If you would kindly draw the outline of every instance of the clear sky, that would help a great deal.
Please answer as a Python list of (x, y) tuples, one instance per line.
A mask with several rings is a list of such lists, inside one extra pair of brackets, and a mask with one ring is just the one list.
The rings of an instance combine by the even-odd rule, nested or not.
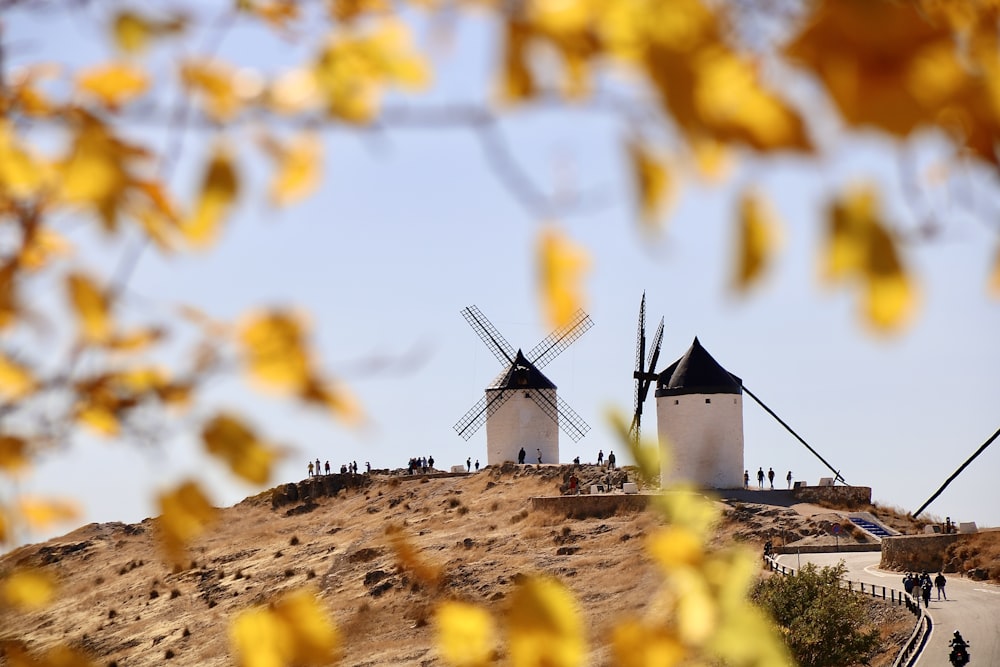
[[(631, 412), (637, 310), (645, 290), (649, 336), (661, 315), (666, 321), (659, 371), (685, 352), (696, 335), (714, 357), (781, 416), (853, 484), (871, 486), (874, 500), (912, 512), (999, 427), (1000, 303), (986, 294), (986, 278), (999, 240), (996, 226), (937, 194), (933, 208), (946, 225), (939, 238), (905, 246), (905, 260), (921, 283), (921, 310), (912, 326), (895, 336), (873, 335), (863, 323), (854, 291), (825, 289), (817, 279), (824, 205), (833, 194), (862, 179), (879, 183), (890, 219), (909, 227), (924, 206), (901, 188), (901, 165), (939, 151), (931, 138), (900, 149), (875, 135), (826, 141), (821, 159), (742, 159), (723, 185), (708, 185), (690, 176), (659, 237), (639, 231), (624, 149), (630, 127), (615, 115), (588, 109), (558, 110), (548, 105), (515, 111), (499, 126), (511, 154), (538, 189), (550, 193), (585, 192), (586, 204), (554, 222), (591, 254), (586, 306), (596, 325), (544, 370), (564, 398), (593, 428), (580, 443), (561, 437), (561, 460), (594, 461), (599, 448), (625, 459), (606, 421), (609, 408)], [(389, 127), (376, 131), (331, 130), (322, 135), (327, 158), (323, 187), (310, 200), (283, 211), (266, 204), (262, 163), (249, 157), (244, 202), (215, 250), (165, 259), (147, 251), (134, 273), (126, 306), (142, 316), (165, 317), (174, 303), (187, 302), (221, 318), (233, 318), (258, 305), (291, 304), (308, 312), (325, 369), (349, 383), (371, 418), (370, 427), (352, 430), (319, 413), (245, 391), (238, 377), (212, 386), (198, 416), (219, 405), (245, 413), (262, 433), (296, 449), (277, 470), (273, 484), (304, 479), (308, 460), (403, 468), (410, 456), (433, 455), (439, 468), (486, 457), (484, 427), (467, 443), (451, 429), (501, 368), (459, 313), (464, 306), (476, 304), (515, 347), (530, 348), (545, 336), (534, 272), (534, 244), (544, 219), (524, 206), (492, 167), (477, 133), (462, 127), (418, 130)], [(198, 453), (193, 433), (179, 420), (177, 433), (156, 446), (82, 439), (40, 464), (18, 490), (76, 497), (84, 506), (83, 522), (134, 521), (153, 515), (153, 493), (186, 475), (207, 479), (216, 503), (226, 506), (256, 492)], [(785, 248), (761, 288), (742, 299), (729, 290), (735, 206), (739, 186), (757, 185), (769, 196), (783, 222)], [(479, 103), (488, 98), (493, 36), (481, 23), (462, 27), (441, 59), (435, 86), (428, 98), (394, 99), (393, 104)], [(22, 45), (12, 64), (43, 58), (76, 64), (103, 58), (97, 21), (46, 15), (42, 21), (13, 14), (4, 33)], [(819, 461), (746, 397), (744, 404), (746, 469), (766, 468), (812, 483), (829, 474)], [(1000, 445), (993, 445), (927, 511), (933, 515), (1000, 526)], [(274, 68), (294, 50), (261, 50), (252, 31), (226, 37), (220, 55)], [(211, 136), (197, 131), (189, 136), (174, 179), (181, 189), (193, 187)], [(97, 258), (94, 270), (110, 271), (119, 250), (76, 226), (71, 237)], [(645, 434), (654, 433), (653, 392), (645, 406)], [(153, 143), (164, 139), (157, 129), (135, 128)], [(995, 200), (998, 192), (978, 185), (976, 197)]]

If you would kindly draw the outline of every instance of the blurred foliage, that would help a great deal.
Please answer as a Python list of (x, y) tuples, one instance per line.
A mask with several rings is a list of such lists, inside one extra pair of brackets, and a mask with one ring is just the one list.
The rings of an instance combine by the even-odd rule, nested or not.
[[(529, 0), (513, 3), (488, 0), (239, 0), (209, 4), (195, 13), (167, 5), (11, 0), (0, 4), (4, 25), (34, 11), (90, 11), (104, 26), (113, 55), (105, 63), (48, 63), (7, 57), (12, 34), (0, 31), (0, 420), (0, 476), (24, 475), (44, 452), (62, 445), (80, 431), (133, 442), (154, 438), (179, 414), (202, 439), (205, 451), (250, 484), (266, 485), (283, 451), (240, 414), (192, 414), (208, 379), (241, 369), (253, 385), (357, 424), (366, 417), (347, 386), (325, 372), (309, 341), (306, 316), (284, 307), (249, 313), (231, 324), (182, 305), (157, 318), (126, 310), (124, 295), (132, 269), (146, 251), (169, 254), (210, 248), (221, 239), (237, 208), (260, 189), (275, 206), (291, 205), (314, 191), (322, 180), (324, 128), (363, 129), (407, 117), (413, 122), (466, 124), (476, 132), (533, 103), (597, 104), (629, 126), (621, 148), (634, 185), (636, 217), (645, 233), (659, 234), (689, 166), (704, 179), (725, 182), (740, 157), (763, 161), (792, 155), (818, 165), (825, 149), (846, 134), (876, 133), (901, 146), (920, 133), (935, 133), (951, 146), (940, 172), (975, 170), (996, 181), (1000, 127), (1000, 4), (993, 0), (731, 0)], [(625, 664), (784, 664), (788, 659), (763, 616), (744, 601), (755, 570), (754, 559), (739, 551), (711, 552), (704, 540), (715, 513), (696, 496), (679, 489), (660, 498), (669, 526), (650, 541), (650, 556), (661, 566), (664, 582), (646, 617), (623, 620), (613, 634), (615, 661)], [(863, 321), (879, 332), (896, 332), (914, 317), (920, 300), (902, 234), (882, 208), (876, 183), (867, 183), (829, 198), (820, 266), (827, 283), (857, 289)], [(513, 664), (576, 665), (585, 660), (587, 647), (573, 596), (557, 581), (535, 577), (522, 584), (502, 618), (462, 601), (442, 601), (437, 611), (441, 655), (452, 665), (493, 662), (495, 638), (502, 636)], [(386, 105), (390, 91), (417, 99), (434, 75), (434, 48), (413, 40), (414, 23), (447, 30), (472, 13), (493, 23), (500, 38), (493, 98), (479, 105), (444, 109)], [(241, 616), (232, 626), (233, 645), (245, 664), (275, 665), (323, 663), (336, 654), (337, 634), (314, 595), (303, 591)], [(560, 327), (585, 302), (588, 254), (563, 227), (558, 210), (518, 174), (494, 174), (540, 219), (536, 259), (539, 301), (549, 323)], [(780, 224), (763, 191), (746, 185), (733, 216), (732, 288), (745, 293), (765, 276), (780, 247)], [(190, 480), (162, 493), (159, 527), (168, 558), (178, 563), (187, 544), (210, 526), (214, 513), (209, 492)], [(218, 42), (234, 30), (254, 30), (262, 47), (279, 49), (290, 39), (308, 46), (305, 60), (281, 71), (264, 71), (218, 58)], [(13, 544), (31, 529), (75, 515), (71, 500), (0, 498), (0, 543)], [(64, 233), (72, 225), (91, 225), (113, 239), (134, 239), (114, 272), (79, 255)], [(171, 187), (180, 135), (207, 136), (198, 186), (189, 199)], [(12, 606), (43, 604), (54, 592), (51, 583), (28, 571), (5, 575), (0, 590)], [(45, 314), (32, 297), (35, 286), (47, 281), (64, 286), (64, 311)], [(437, 577), (399, 533), (391, 537), (403, 567)], [(47, 657), (11, 656), (12, 664), (84, 664), (78, 655), (57, 650)], [(154, 361), (165, 345), (194, 340), (185, 359), (166, 368)], [(158, 124), (169, 139), (161, 149), (129, 129), (138, 122)], [(272, 170), (266, 189), (250, 181), (248, 162), (262, 157)], [(993, 269), (982, 284), (1000, 295), (1000, 243)], [(40, 330), (60, 329), (64, 350), (37, 341)], [(641, 470), (653, 476), (646, 451), (634, 451)], [(804, 88), (816, 91), (806, 102), (792, 94)], [(833, 131), (816, 120), (833, 118)]]
[(781, 628), (784, 640), (801, 667), (832, 667), (842, 665), (867, 663), (877, 650), (880, 640), (879, 629), (870, 627), (865, 602), (855, 593), (839, 586), (846, 572), (846, 567), (842, 561), (838, 566), (820, 568), (809, 562), (793, 576), (772, 576), (759, 582), (753, 589), (752, 598), (775, 619)]

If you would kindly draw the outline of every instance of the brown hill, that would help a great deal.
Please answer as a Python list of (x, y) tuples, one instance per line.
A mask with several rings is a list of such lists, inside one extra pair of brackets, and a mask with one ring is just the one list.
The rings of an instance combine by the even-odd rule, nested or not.
[[(346, 665), (442, 664), (436, 653), (429, 616), (434, 599), (445, 596), (499, 606), (520, 577), (530, 572), (556, 575), (575, 593), (585, 616), (591, 644), (590, 664), (609, 664), (608, 631), (621, 616), (642, 613), (658, 583), (658, 572), (643, 554), (643, 537), (662, 523), (651, 511), (577, 519), (531, 510), (532, 496), (557, 495), (571, 469), (558, 466), (522, 467), (506, 466), (461, 476), (338, 476), (280, 487), (223, 510), (213, 532), (193, 545), (189, 567), (173, 570), (161, 560), (152, 519), (135, 525), (94, 523), (43, 544), (23, 547), (0, 558), (0, 575), (17, 566), (36, 566), (56, 575), (61, 584), (57, 602), (37, 613), (19, 613), (0, 608), (0, 642), (17, 642), (36, 652), (61, 642), (80, 649), (101, 665), (130, 666), (159, 665), (168, 659), (176, 665), (233, 665), (225, 628), (237, 612), (269, 600), (282, 591), (311, 584), (342, 632)], [(719, 541), (741, 540), (758, 546), (781, 527), (806, 535), (823, 530), (815, 518), (787, 509), (737, 502), (720, 528)], [(429, 591), (398, 568), (386, 532), (388, 526), (400, 527), (423, 559), (443, 568), (442, 590)], [(881, 609), (877, 619), (892, 636), (876, 665), (891, 663), (896, 642), (912, 629), (912, 618)], [(597, 479), (603, 471), (585, 466), (580, 477)]]

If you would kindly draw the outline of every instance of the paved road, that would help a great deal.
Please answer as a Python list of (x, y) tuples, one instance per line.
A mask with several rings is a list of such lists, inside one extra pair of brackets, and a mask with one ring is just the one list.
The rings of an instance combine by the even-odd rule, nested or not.
[[(917, 662), (916, 667), (948, 667), (948, 642), (955, 629), (960, 630), (964, 638), (970, 643), (971, 666), (1000, 666), (1000, 586), (971, 581), (949, 575), (945, 590), (949, 600), (936, 601), (936, 588), (932, 593), (928, 612), (933, 622), (933, 630), (925, 648)], [(842, 559), (847, 566), (849, 579), (902, 590), (902, 577), (901, 573), (878, 570), (881, 555), (877, 552), (856, 553), (804, 554), (800, 556), (786, 554), (778, 557), (778, 561), (787, 567), (797, 568), (797, 563), (815, 562), (818, 566), (834, 565)]]

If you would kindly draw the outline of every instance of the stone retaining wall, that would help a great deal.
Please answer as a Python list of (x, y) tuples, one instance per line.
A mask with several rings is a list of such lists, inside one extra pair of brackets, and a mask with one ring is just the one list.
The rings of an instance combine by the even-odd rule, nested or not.
[(935, 534), (931, 535), (910, 535), (889, 537), (882, 540), (882, 555), (880, 568), (901, 571), (933, 572), (942, 571), (950, 571), (944, 562), (945, 551), (953, 543), (968, 538), (968, 536), (959, 534)]
[(332, 474), (318, 476), (296, 483), (288, 483), (274, 488), (271, 492), (272, 509), (276, 509), (282, 506), (295, 503), (303, 503), (308, 504), (318, 497), (334, 497), (344, 488), (362, 488), (371, 485), (371, 479), (370, 475)]
[(650, 496), (638, 494), (586, 494), (582, 495), (541, 497), (531, 497), (532, 509), (539, 510), (563, 515), (568, 518), (585, 518), (589, 517), (604, 518), (620, 512), (637, 512), (645, 510), (648, 506)]
[(795, 501), (818, 504), (825, 502), (833, 505), (851, 508), (863, 508), (871, 505), (871, 487), (859, 486), (802, 486), (792, 489), (792, 496)]
[(881, 545), (877, 543), (856, 543), (844, 539), (838, 548), (836, 545), (819, 545), (797, 546), (791, 545), (774, 547), (774, 552), (778, 554), (792, 554), (801, 553), (805, 554), (814, 553), (862, 552), (873, 552), (881, 550)]

